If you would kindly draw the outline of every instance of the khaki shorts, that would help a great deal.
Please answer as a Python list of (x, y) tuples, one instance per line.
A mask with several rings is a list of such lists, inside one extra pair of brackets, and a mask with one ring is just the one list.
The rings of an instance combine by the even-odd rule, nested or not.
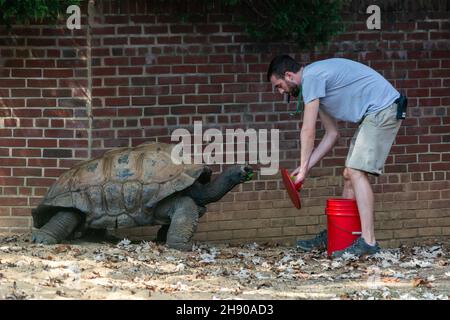
[(348, 155), (344, 166), (366, 172), (377, 176), (383, 173), (383, 168), (402, 121), (396, 119), (397, 108), (397, 104), (395, 102), (387, 108), (375, 113), (367, 115), (360, 124), (352, 139)]

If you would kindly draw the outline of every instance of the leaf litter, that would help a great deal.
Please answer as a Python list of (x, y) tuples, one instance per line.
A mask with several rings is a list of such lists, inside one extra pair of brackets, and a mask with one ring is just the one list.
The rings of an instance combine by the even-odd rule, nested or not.
[(29, 243), (29, 234), (0, 237), (0, 299), (326, 299), (387, 300), (393, 299), (422, 300), (445, 300), (449, 298), (450, 288), (449, 243), (435, 241), (429, 245), (403, 246), (393, 249), (384, 249), (374, 256), (362, 258), (348, 255), (333, 260), (329, 259), (324, 251), (301, 252), (294, 248), (254, 243), (239, 245), (195, 243), (191, 252), (181, 252), (152, 242), (124, 239), (115, 243), (78, 241), (50, 246)]

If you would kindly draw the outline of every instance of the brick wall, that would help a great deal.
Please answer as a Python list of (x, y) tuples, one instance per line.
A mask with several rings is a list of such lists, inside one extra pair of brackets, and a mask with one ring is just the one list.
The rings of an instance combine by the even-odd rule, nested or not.
[[(351, 22), (346, 32), (314, 51), (303, 51), (291, 45), (277, 43), (263, 44), (253, 42), (232, 22), (232, 14), (218, 12), (191, 24), (180, 24), (169, 7), (161, 11), (169, 14), (155, 14), (152, 1), (96, 1), (95, 12), (83, 17), (81, 30), (70, 31), (63, 26), (53, 27), (49, 25), (14, 26), (11, 32), (0, 29), (0, 232), (27, 232), (31, 226), (30, 209), (38, 204), (47, 189), (60, 174), (78, 162), (103, 153), (110, 148), (135, 145), (152, 140), (168, 142), (172, 131), (181, 127), (192, 128), (193, 121), (202, 120), (205, 127), (229, 128), (280, 129), (280, 154), (282, 167), (295, 168), (299, 163), (299, 118), (288, 115), (295, 109), (294, 104), (287, 106), (266, 81), (265, 72), (272, 57), (279, 53), (289, 52), (304, 63), (331, 57), (345, 57), (365, 63), (381, 73), (395, 86), (406, 91), (410, 101), (409, 117), (402, 126), (385, 167), (386, 174), (372, 180), (376, 198), (376, 235), (383, 245), (396, 245), (400, 242), (450, 236), (450, 36), (448, 16), (449, 8), (445, 1), (436, 1), (430, 4), (412, 1), (386, 1), (382, 7), (382, 31), (367, 30), (365, 9), (370, 1), (356, 1), (345, 18)], [(354, 125), (339, 122), (341, 137), (339, 143), (311, 174), (302, 192), (302, 211), (293, 209), (278, 176), (257, 176), (255, 180), (238, 187), (219, 202), (209, 205), (209, 212), (201, 219), (196, 240), (236, 242), (271, 241), (292, 244), (296, 238), (314, 234), (325, 226), (324, 206), (327, 198), (341, 195), (343, 183), (341, 176), (350, 138), (356, 129)], [(143, 227), (125, 231), (135, 237), (152, 237), (156, 228)], [(221, 166), (213, 166), (217, 173)]]

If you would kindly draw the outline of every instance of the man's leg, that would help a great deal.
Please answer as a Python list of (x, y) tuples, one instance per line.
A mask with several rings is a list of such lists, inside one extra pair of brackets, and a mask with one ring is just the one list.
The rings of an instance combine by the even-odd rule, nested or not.
[(343, 191), (342, 196), (344, 199), (355, 199), (355, 195), (348, 170), (345, 168), (343, 173), (344, 181), (344, 187)]
[(345, 184), (344, 187), (344, 192), (343, 196), (346, 198), (356, 198), (356, 200), (360, 217), (362, 230), (362, 237), (368, 245), (374, 245), (376, 243), (374, 231), (374, 195), (367, 175), (368, 174), (362, 171), (350, 168), (345, 168), (344, 173)]

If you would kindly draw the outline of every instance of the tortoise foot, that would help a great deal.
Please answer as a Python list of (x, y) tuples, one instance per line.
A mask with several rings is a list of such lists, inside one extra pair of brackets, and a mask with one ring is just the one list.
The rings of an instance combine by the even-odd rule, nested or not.
[(168, 241), (167, 246), (170, 248), (182, 251), (192, 251), (192, 243), (169, 243)]
[(46, 233), (41, 231), (42, 230), (36, 230), (38, 231), (34, 231), (32, 235), (32, 242), (40, 244), (50, 245), (57, 244), (58, 242), (58, 240), (54, 237)]

